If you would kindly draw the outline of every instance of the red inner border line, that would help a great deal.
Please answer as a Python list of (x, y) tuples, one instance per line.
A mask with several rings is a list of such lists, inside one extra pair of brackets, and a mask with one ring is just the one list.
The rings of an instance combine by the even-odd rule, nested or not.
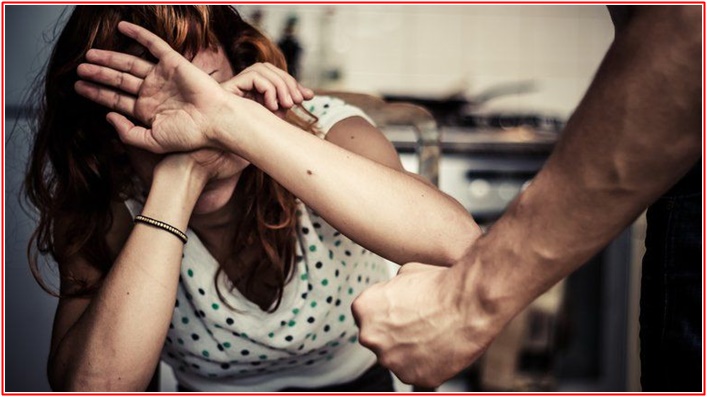
[[(242, 1), (237, 4), (248, 5), (491, 5), (538, 4), (547, 5), (584, 4), (593, 5), (616, 4), (639, 5), (647, 4), (647, 2), (629, 1), (610, 1), (604, 2), (582, 1), (560, 1), (556, 2), (540, 1), (482, 1), (478, 2), (460, 1), (442, 1), (438, 2), (422, 1), (332, 1), (328, 2), (312, 1)], [(2, 295), (2, 304), (0, 321), (2, 341), (0, 352), (2, 356), (1, 395), (15, 396), (20, 395), (34, 395), (38, 393), (14, 392), (5, 392), (5, 258), (5, 194), (0, 199), (2, 206), (1, 252), (2, 262), (2, 284), (0, 288)], [(91, 4), (116, 4), (109, 1), (87, 2), (14, 1), (2, 1), (2, 42), (0, 46), (2, 53), (2, 83), (2, 123), (1, 132), (4, 142), (5, 138), (5, 10), (5, 5), (48, 5)], [(707, 217), (705, 212), (707, 208), (704, 195), (707, 187), (706, 166), (703, 156), (707, 150), (707, 142), (705, 138), (706, 113), (705, 108), (707, 97), (704, 87), (707, 76), (705, 69), (706, 54), (703, 47), (703, 79), (702, 83), (703, 95), (703, 132), (702, 193), (703, 197), (702, 210), (702, 260), (704, 266), (706, 257), (705, 250)], [(703, 393), (671, 393), (671, 395), (706, 395), (707, 380), (704, 376), (707, 347), (704, 343), (707, 321), (704, 302), (707, 276), (703, 265), (703, 326), (702, 330), (703, 352)], [(629, 396), (643, 396), (647, 393), (628, 393), (594, 392), (592, 393), (561, 393), (565, 395), (589, 396), (619, 394)], [(707, 19), (706, 1), (686, 1), (678, 4), (703, 5), (703, 45), (707, 37), (704, 24)], [(304, 395), (301, 393), (209, 393), (209, 395)], [(205, 3), (180, 1), (168, 2), (141, 2), (127, 1), (120, 4), (184, 4)], [(2, 174), (0, 181), (5, 193), (5, 144), (0, 152), (2, 159)], [(391, 395), (388, 393), (335, 393), (331, 395), (351, 396), (366, 395), (378, 396)], [(80, 395), (117, 395), (121, 396), (136, 395), (141, 393), (78, 393)], [(467, 395), (471, 393), (434, 393), (434, 395), (449, 396)], [(508, 393), (513, 395), (534, 396), (539, 393)], [(398, 395), (417, 396), (421, 393), (394, 393)], [(215, 1), (207, 4), (235, 4), (231, 2)], [(492, 396), (498, 393), (472, 393), (476, 395)], [(53, 393), (51, 395), (77, 395), (77, 393)], [(182, 395), (204, 395), (201, 393), (178, 393)], [(656, 2), (650, 4), (676, 4), (665, 2)]]

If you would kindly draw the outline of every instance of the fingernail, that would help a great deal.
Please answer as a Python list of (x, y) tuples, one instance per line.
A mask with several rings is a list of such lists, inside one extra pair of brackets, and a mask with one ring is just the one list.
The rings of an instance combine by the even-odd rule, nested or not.
[(97, 66), (91, 64), (81, 63), (77, 68), (77, 73), (80, 75), (90, 74), (91, 73), (97, 71)]
[(118, 24), (118, 28), (124, 33), (132, 33), (134, 30), (131, 24), (126, 21), (120, 21)]
[(82, 80), (78, 80), (80, 81), (75, 82), (74, 87), (75, 91), (80, 95), (87, 98), (91, 99), (93, 92), (91, 91), (92, 87), (89, 84)]

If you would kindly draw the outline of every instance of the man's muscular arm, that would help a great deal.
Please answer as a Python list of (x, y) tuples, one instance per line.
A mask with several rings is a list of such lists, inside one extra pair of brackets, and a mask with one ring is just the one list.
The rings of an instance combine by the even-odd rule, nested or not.
[(555, 150), (541, 172), (488, 233), (471, 245), (465, 257), (451, 269), (434, 269), (419, 265), (410, 266), (390, 282), (377, 285), (364, 292), (354, 304), (354, 311), (361, 327), (361, 342), (376, 352), (380, 360), (405, 382), (427, 386), (439, 385), (473, 362), (511, 319), (540, 294), (582, 265), (624, 229), (652, 202), (684, 175), (700, 159), (702, 127), (702, 8), (698, 6), (640, 6), (633, 9), (616, 37), (585, 97), (570, 120)]

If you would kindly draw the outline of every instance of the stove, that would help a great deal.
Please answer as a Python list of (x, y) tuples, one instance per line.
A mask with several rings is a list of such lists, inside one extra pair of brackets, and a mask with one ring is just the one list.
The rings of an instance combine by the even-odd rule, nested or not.
[[(492, 222), (500, 216), (508, 205), (531, 181), (534, 176), (542, 167), (558, 137), (557, 133), (525, 127), (517, 127), (502, 129), (488, 128), (441, 127), (441, 156), (439, 166), (439, 186), (441, 190), (455, 198), (482, 224)], [(411, 129), (397, 128), (389, 129), (383, 131), (398, 150), (404, 166), (407, 170), (416, 171), (418, 166), (418, 159), (415, 150), (417, 145), (415, 133)]]
[[(518, 358), (519, 364), (539, 382), (552, 378), (552, 390), (593, 391), (625, 391), (627, 375), (627, 341), (629, 307), (628, 288), (630, 277), (628, 263), (632, 255), (631, 232), (629, 228), (578, 271), (568, 277), (565, 282), (562, 308), (562, 325), (553, 325), (538, 337), (552, 347), (555, 334), (565, 338), (561, 349), (533, 353), (531, 361), (525, 353)], [(484, 229), (490, 228), (523, 189), (529, 185), (545, 163), (559, 137), (562, 123), (556, 119), (539, 117), (503, 117), (489, 116), (468, 120), (468, 125), (441, 126), (441, 157), (439, 161), (439, 188), (460, 202)], [(384, 132), (398, 150), (404, 167), (411, 172), (418, 171), (417, 138), (413, 129), (397, 128), (385, 128)], [(483, 391), (477, 385), (470, 388), (475, 391)], [(466, 381), (477, 377), (468, 373)]]

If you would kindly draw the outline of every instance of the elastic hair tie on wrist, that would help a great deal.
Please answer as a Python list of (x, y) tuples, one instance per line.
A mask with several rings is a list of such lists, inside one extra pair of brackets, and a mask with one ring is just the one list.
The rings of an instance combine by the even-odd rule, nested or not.
[(134, 223), (141, 223), (149, 225), (166, 231), (172, 234), (181, 240), (185, 244), (187, 243), (188, 239), (187, 235), (183, 232), (175, 227), (164, 222), (151, 218), (141, 215), (137, 215), (134, 219)]

